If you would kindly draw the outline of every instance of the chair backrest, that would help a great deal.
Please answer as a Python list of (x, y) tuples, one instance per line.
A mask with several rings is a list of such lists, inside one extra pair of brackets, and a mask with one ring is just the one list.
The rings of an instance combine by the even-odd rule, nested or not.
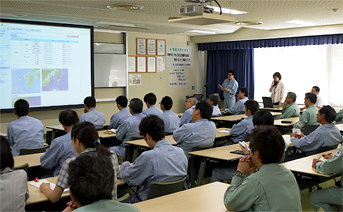
[(25, 155), (37, 153), (41, 153), (45, 152), (48, 147), (49, 149), (49, 145), (47, 144), (43, 144), (45, 145), (41, 147), (27, 148), (21, 148), (20, 150), (20, 154), (18, 155)]
[(123, 196), (115, 200), (122, 203), (129, 203), (129, 200), (130, 194), (128, 193)]
[(145, 139), (142, 137), (144, 136), (132, 136), (130, 140), (132, 141), (133, 140)]
[(150, 184), (147, 195), (147, 199), (150, 199), (165, 195), (177, 192), (182, 190), (186, 179), (186, 177), (184, 177), (180, 179), (175, 181), (167, 182), (160, 182), (152, 181)]
[(243, 141), (250, 141), (252, 136), (252, 134), (250, 133), (246, 133), (244, 139), (243, 137)]
[(305, 125), (303, 132), (304, 135), (308, 135), (309, 134), (318, 128), (320, 125)]
[(20, 166), (14, 167), (13, 170), (18, 170), (23, 169), (28, 175), (28, 167), (29, 167), (28, 163), (26, 163)]
[(167, 136), (168, 135), (173, 135), (173, 131), (165, 131), (165, 135)]

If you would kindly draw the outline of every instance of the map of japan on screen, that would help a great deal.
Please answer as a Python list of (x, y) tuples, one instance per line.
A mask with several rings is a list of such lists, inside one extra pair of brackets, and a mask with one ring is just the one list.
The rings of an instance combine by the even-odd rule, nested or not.
[(8, 109), (13, 108), (16, 100), (20, 99), (24, 99), (28, 101), (31, 107), (43, 107), (73, 105), (83, 104), (83, 99), (92, 94), (91, 61), (91, 28), (85, 28), (67, 27), (57, 26), (35, 25), (16, 23), (0, 22), (0, 92), (1, 90), (0, 105), (1, 109)]

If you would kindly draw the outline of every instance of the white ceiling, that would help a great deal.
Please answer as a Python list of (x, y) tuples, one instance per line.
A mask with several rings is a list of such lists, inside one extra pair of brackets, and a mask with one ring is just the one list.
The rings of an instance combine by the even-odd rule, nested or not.
[[(168, 23), (168, 17), (178, 16), (178, 8), (191, 4), (181, 0), (57, 0), (0, 0), (0, 12), (27, 15), (19, 18), (9, 17), (2, 15), (2, 18), (43, 21), (93, 25), (97, 26), (99, 21), (125, 24), (145, 25), (142, 27), (147, 29), (131, 29), (123, 27), (108, 27), (108, 25), (103, 25), (104, 28), (109, 28), (117, 30), (168, 34), (179, 33), (183, 33), (190, 30), (199, 30), (212, 31), (218, 33), (232, 33), (241, 28), (233, 23), (227, 24), (201, 26), (184, 24)], [(296, 19), (315, 23), (318, 26), (324, 25), (343, 24), (343, 0), (230, 0), (218, 0), (222, 7), (248, 12), (247, 14), (235, 15), (236, 21), (262, 21), (262, 25), (248, 27), (265, 30), (279, 29), (303, 27), (299, 25), (287, 23), (283, 21)], [(107, 9), (106, 6), (112, 4), (136, 4), (144, 6), (144, 9), (137, 11), (116, 11)], [(333, 12), (333, 8), (339, 8), (338, 12)], [(214, 2), (211, 5), (216, 6)]]

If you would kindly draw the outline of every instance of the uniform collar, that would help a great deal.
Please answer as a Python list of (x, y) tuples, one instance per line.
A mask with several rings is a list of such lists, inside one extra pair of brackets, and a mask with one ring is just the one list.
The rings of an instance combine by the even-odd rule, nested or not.
[(95, 152), (96, 150), (96, 148), (86, 148), (85, 150), (81, 152), (81, 154), (89, 152)]
[(88, 112), (92, 111), (96, 111), (96, 108), (92, 108), (94, 109), (90, 109)]
[(165, 139), (158, 141), (155, 146), (154, 148), (166, 145), (171, 145), (169, 141)]
[(4, 174), (12, 171), (14, 170), (9, 167), (5, 167), (7, 168), (0, 170), (0, 174)]

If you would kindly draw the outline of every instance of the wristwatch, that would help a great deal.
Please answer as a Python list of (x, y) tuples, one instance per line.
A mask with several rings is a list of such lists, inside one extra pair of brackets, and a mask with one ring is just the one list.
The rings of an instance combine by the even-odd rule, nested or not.
[(239, 170), (237, 170), (234, 172), (234, 176), (242, 177), (243, 178), (244, 177), (243, 173)]

